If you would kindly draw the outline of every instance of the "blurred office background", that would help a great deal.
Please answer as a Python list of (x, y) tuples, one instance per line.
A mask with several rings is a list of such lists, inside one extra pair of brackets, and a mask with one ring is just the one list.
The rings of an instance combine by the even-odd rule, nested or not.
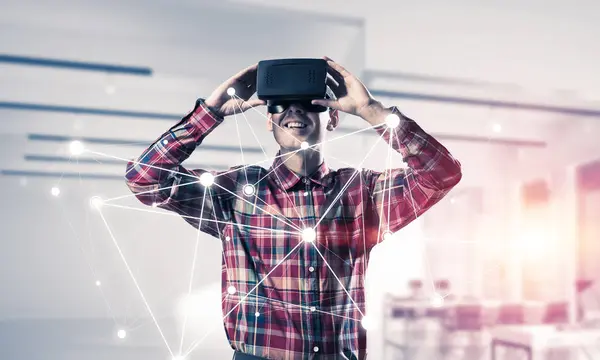
[[(192, 108), (197, 97), (207, 97), (217, 85), (243, 68), (262, 59), (329, 56), (358, 76), (384, 105), (395, 105), (438, 139), (462, 162), (464, 177), (459, 185), (427, 214), (373, 250), (368, 272), (369, 356), (373, 359), (491, 359), (493, 342), (498, 344), (497, 359), (525, 359), (530, 346), (542, 347), (540, 359), (600, 359), (600, 326), (596, 321), (600, 306), (600, 89), (598, 71), (600, 60), (600, 4), (596, 1), (389, 1), (181, 0), (78, 1), (4, 0), (0, 1), (0, 215), (0, 359), (171, 359), (165, 341), (176, 351), (180, 346), (182, 320), (189, 315), (183, 350), (196, 346), (188, 359), (229, 359), (232, 353), (223, 331), (220, 297), (221, 243), (202, 234), (192, 293), (187, 292), (197, 232), (178, 217), (146, 207), (130, 196), (124, 181), (125, 160), (133, 158)], [(225, 122), (204, 142), (211, 147), (191, 157), (186, 165), (221, 170), (237, 164), (259, 162), (274, 156), (278, 147), (266, 127), (264, 107)], [(372, 130), (331, 142), (326, 149), (330, 167), (358, 166), (372, 147), (376, 146), (361, 166), (384, 169), (388, 151)], [(366, 126), (356, 117), (343, 117), (338, 136)], [(106, 224), (89, 202), (93, 196), (116, 200), (102, 211)], [(82, 155), (72, 154), (74, 140), (87, 149)], [(135, 286), (119, 250), (139, 284)], [(562, 345), (561, 349), (546, 349), (548, 344)], [(392, 165), (400, 165), (403, 160), (395, 156)]]

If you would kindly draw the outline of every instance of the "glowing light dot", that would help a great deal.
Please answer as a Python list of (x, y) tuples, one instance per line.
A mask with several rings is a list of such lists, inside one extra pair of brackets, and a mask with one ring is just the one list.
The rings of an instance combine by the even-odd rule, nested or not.
[(60, 192), (60, 189), (57, 187), (52, 187), (51, 192), (52, 195), (56, 197), (59, 196)]
[(308, 142), (304, 141), (301, 144), (301, 149), (308, 149), (309, 147), (309, 146)]
[(118, 330), (117, 335), (120, 339), (124, 339), (127, 335), (126, 331), (122, 329), (120, 330)]
[(168, 144), (168, 140), (166, 139), (162, 141), (162, 143), (163, 145), (167, 145)]
[(90, 203), (92, 207), (93, 208), (98, 209), (103, 206), (104, 201), (99, 196), (95, 196), (90, 199)]
[(435, 293), (430, 300), (432, 306), (435, 307), (439, 307), (443, 306), (444, 302), (444, 298), (442, 295)]
[(81, 155), (84, 151), (85, 149), (83, 144), (81, 141), (75, 140), (76, 141), (72, 141), (69, 146), (69, 149), (72, 155)]
[(234, 286), (230, 286), (229, 288), (228, 286), (228, 292), (231, 296), (232, 295), (236, 293), (236, 288)]
[(243, 190), (244, 194), (249, 195), (255, 194), (254, 193), (255, 189), (253, 185), (249, 184), (248, 184), (244, 186)]
[(502, 129), (501, 125), (497, 123), (493, 125), (493, 131), (497, 133), (501, 131)]
[(312, 312), (316, 311), (316, 306), (315, 308), (314, 306), (310, 308), (311, 313)]
[(457, 201), (456, 200), (455, 198), (451, 198), (450, 201), (451, 204), (453, 204)]
[(255, 317), (259, 317), (260, 315), (260, 313), (259, 312), (255, 312)]
[(101, 286), (101, 282), (100, 281), (96, 281), (95, 284), (96, 286), (100, 287)]
[(368, 330), (373, 328), (373, 322), (372, 322), (370, 317), (365, 315), (361, 321), (361, 325), (362, 325), (364, 329)]
[(225, 240), (228, 241), (230, 241), (230, 237), (228, 236), (226, 236)]
[(317, 346), (316, 346), (313, 348), (314, 352), (318, 352), (319, 351), (319, 347)]
[(233, 96), (235, 93), (235, 89), (232, 87), (231, 87), (227, 89), (227, 93), (229, 96)]
[(389, 128), (395, 128), (399, 125), (400, 121), (400, 119), (398, 115), (394, 114), (391, 114), (387, 116), (385, 120), (386, 123)]
[(388, 231), (386, 231), (385, 233), (384, 231), (383, 238), (384, 240), (388, 240), (391, 239), (392, 235), (392, 233)]
[(152, 207), (155, 208), (159, 205), (156, 203), (152, 203)]
[(206, 172), (200, 176), (200, 181), (202, 185), (206, 187), (211, 186), (214, 182), (214, 176), (212, 173)]
[(312, 242), (314, 241), (316, 237), (316, 233), (314, 229), (312, 228), (305, 228), (302, 233), (302, 237), (303, 241), (308, 242)]

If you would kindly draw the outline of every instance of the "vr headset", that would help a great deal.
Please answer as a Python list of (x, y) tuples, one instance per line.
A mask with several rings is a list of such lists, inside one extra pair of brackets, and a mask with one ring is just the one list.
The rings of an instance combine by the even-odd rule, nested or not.
[(292, 103), (299, 104), (308, 112), (324, 112), (329, 109), (323, 106), (310, 104), (313, 99), (336, 99), (333, 91), (326, 85), (327, 71), (327, 62), (323, 59), (276, 59), (274, 60), (263, 60), (258, 63), (257, 74), (257, 95), (259, 99), (267, 102), (267, 111), (272, 114), (283, 113)]

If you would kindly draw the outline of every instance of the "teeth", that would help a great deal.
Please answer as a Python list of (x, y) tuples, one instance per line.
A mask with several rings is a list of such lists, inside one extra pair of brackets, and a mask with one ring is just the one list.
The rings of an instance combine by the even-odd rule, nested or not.
[(306, 126), (305, 124), (298, 122), (291, 122), (287, 124), (286, 123), (286, 127), (291, 128), (305, 128)]

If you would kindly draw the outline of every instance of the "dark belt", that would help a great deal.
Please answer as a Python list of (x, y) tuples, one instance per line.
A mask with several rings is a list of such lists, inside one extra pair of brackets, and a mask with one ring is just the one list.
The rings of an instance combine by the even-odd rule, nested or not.
[(268, 360), (268, 359), (258, 356), (247, 354), (237, 351), (235, 351), (233, 356), (233, 360)]

